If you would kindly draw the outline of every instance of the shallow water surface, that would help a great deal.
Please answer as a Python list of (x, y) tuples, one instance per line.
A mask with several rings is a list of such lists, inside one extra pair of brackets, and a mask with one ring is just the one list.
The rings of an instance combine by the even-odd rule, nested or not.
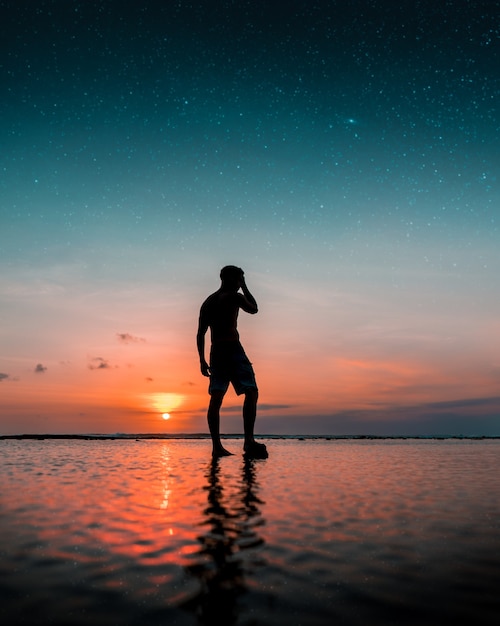
[(4, 624), (118, 624), (122, 625), (185, 624), (363, 624), (497, 624), (499, 607), (498, 590), (500, 579), (500, 441), (345, 440), (274, 440), (266, 442), (271, 453), (268, 460), (244, 461), (239, 439), (225, 442), (237, 454), (212, 463), (208, 440), (149, 440), (100, 441), (70, 440), (8, 440), (0, 442), (2, 485), (0, 500), (0, 616)]

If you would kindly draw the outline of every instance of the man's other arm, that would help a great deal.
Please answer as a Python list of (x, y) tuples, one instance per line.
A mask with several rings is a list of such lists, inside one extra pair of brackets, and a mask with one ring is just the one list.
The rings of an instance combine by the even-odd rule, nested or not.
[(200, 369), (203, 376), (209, 376), (210, 374), (209, 366), (205, 358), (205, 336), (209, 326), (206, 313), (202, 305), (200, 312), (198, 328), (197, 335), (197, 346), (200, 362)]

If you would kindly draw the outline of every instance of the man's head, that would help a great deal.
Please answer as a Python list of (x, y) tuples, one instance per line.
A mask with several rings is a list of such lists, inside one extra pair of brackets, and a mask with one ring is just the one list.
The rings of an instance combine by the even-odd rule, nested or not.
[(235, 290), (236, 291), (240, 288), (244, 273), (242, 269), (235, 266), (229, 265), (224, 267), (223, 267), (220, 273), (220, 277), (222, 282), (222, 286), (227, 289)]

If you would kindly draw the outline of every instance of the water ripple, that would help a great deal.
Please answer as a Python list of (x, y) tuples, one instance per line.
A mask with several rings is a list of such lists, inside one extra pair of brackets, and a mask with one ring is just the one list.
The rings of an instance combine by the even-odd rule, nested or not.
[(237, 455), (212, 462), (206, 441), (10, 441), (0, 442), (2, 457), (0, 598), (4, 623), (44, 624), (48, 615), (52, 624), (212, 624), (269, 624), (282, 623), (329, 624), (334, 620), (342, 624), (384, 624), (472, 623), (483, 626), (495, 625), (499, 604), (496, 584), (500, 578), (500, 511), (499, 498), (500, 442), (324, 441), (272, 441), (269, 460), (247, 461)]

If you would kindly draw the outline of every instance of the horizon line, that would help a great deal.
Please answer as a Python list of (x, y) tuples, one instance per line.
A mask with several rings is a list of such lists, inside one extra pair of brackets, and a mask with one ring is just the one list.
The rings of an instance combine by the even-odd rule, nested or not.
[[(167, 440), (171, 439), (178, 440), (186, 439), (191, 440), (210, 439), (210, 434), (206, 433), (118, 433), (76, 433), (72, 434), (48, 433), (38, 433), (0, 434), (0, 440), (23, 439), (28, 440), (61, 439), (94, 440), (135, 439), (162, 439)], [(342, 435), (334, 434), (280, 434), (262, 433), (255, 436), (266, 439), (295, 439), (299, 440), (314, 439), (330, 440), (361, 439), (379, 440), (392, 439), (400, 440), (409, 439), (439, 439), (481, 440), (488, 439), (500, 439), (500, 435), (474, 435), (452, 434), (437, 434), (421, 435), (411, 434), (401, 435), (351, 434)], [(229, 439), (243, 439), (245, 435), (238, 433), (223, 433), (220, 438)]]

